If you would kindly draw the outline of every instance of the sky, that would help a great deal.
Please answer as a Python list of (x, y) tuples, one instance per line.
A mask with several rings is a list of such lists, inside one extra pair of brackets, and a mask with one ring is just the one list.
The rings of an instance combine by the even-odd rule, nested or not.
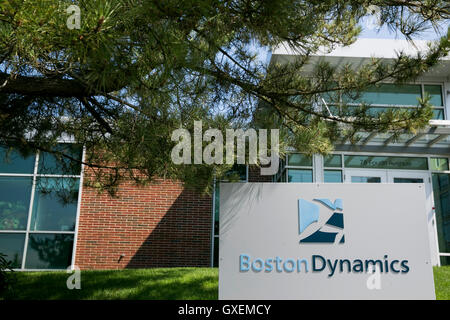
[[(366, 17), (359, 22), (362, 28), (362, 31), (358, 38), (385, 39), (405, 39), (405, 36), (399, 32), (392, 32), (385, 26), (378, 30), (376, 23), (376, 18), (372, 17)], [(444, 21), (440, 26), (440, 30), (435, 30), (431, 27), (426, 31), (418, 35), (412, 37), (413, 40), (436, 40), (443, 36), (447, 31), (450, 26), (450, 21)], [(267, 65), (270, 61), (271, 55), (269, 48), (265, 48), (261, 51), (262, 47), (254, 47), (259, 53), (259, 60), (265, 62)]]
[[(361, 21), (360, 24), (362, 26), (363, 30), (359, 37), (360, 38), (366, 38), (389, 39), (406, 39), (399, 31), (398, 33), (392, 32), (386, 27), (382, 27), (379, 31), (376, 25), (376, 19), (373, 17), (367, 17)], [(419, 35), (414, 36), (413, 39), (420, 40), (435, 40), (439, 38), (445, 34), (450, 24), (447, 20), (440, 25), (440, 30), (436, 31), (432, 28), (424, 32)]]

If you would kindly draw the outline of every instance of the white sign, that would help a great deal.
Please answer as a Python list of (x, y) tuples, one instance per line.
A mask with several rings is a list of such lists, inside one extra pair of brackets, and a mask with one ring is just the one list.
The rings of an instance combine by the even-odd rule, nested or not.
[(425, 207), (425, 193), (423, 184), (351, 184), (221, 183), (220, 188), (219, 288), (219, 299), (434, 299), (435, 295)]

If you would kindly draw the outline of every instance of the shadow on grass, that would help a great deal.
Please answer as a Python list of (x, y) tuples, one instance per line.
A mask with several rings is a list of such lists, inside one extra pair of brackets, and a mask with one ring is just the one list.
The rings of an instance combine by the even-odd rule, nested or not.
[[(218, 296), (218, 270), (214, 268), (165, 268), (161, 269), (137, 269), (102, 271), (81, 271), (81, 290), (69, 290), (66, 286), (67, 279), (70, 275), (63, 272), (30, 272), (16, 273), (17, 281), (13, 292), (2, 298), (20, 300), (55, 300), (98, 299), (102, 300), (113, 299), (154, 300), (187, 300), (191, 299), (208, 300), (216, 300)], [(437, 299), (446, 300), (450, 299), (450, 267), (434, 267), (434, 276)]]
[(17, 273), (17, 282), (13, 289), (4, 299), (36, 299), (41, 300), (64, 299), (68, 300), (81, 299), (131, 299), (135, 300), (148, 299), (166, 299), (170, 300), (185, 299), (217, 299), (218, 293), (218, 287), (217, 269), (203, 268), (169, 268), (165, 269), (144, 269), (104, 271), (81, 271), (81, 290), (67, 290), (66, 282), (70, 274), (62, 272)]

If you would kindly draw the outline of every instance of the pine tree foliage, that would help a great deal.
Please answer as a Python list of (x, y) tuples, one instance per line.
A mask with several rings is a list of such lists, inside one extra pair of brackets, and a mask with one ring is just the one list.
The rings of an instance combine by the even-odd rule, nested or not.
[[(71, 136), (87, 147), (85, 162), (95, 173), (94, 184), (102, 188), (115, 186), (122, 179), (130, 177), (142, 182), (159, 177), (180, 179), (188, 184), (209, 186), (214, 172), (219, 176), (229, 169), (230, 165), (174, 165), (169, 155), (175, 143), (170, 138), (173, 130), (182, 127), (192, 130), (194, 120), (202, 120), (205, 128), (280, 128), (282, 133), (283, 148), (294, 148), (311, 154), (330, 152), (337, 139), (357, 139), (357, 132), (367, 130), (379, 132), (413, 132), (425, 126), (432, 115), (428, 99), (424, 98), (414, 110), (387, 111), (374, 118), (368, 111), (369, 106), (351, 107), (342, 103), (342, 96), (356, 98), (366, 87), (388, 81), (401, 84), (412, 81), (438, 63), (450, 51), (448, 33), (430, 45), (428, 51), (412, 56), (400, 53), (395, 61), (387, 62), (375, 59), (356, 70), (351, 64), (338, 67), (322, 62), (315, 64), (312, 75), (307, 75), (301, 70), (312, 63), (310, 58), (321, 48), (327, 50), (352, 44), (361, 32), (360, 21), (375, 8), (380, 11), (380, 26), (386, 26), (410, 38), (449, 19), (450, 8), (447, 1), (361, 0), (350, 1), (336, 0), (287, 0), (267, 1), (245, 0), (61, 0), (1, 0), (0, 8), (0, 143), (27, 153), (35, 150), (52, 151), (60, 136)], [(290, 63), (266, 65), (261, 53), (282, 44), (298, 52), (298, 58)], [(74, 4), (80, 7), (80, 29), (69, 29), (66, 24), (69, 16), (65, 9)], [(325, 94), (340, 105), (337, 113), (332, 114), (318, 107)]]

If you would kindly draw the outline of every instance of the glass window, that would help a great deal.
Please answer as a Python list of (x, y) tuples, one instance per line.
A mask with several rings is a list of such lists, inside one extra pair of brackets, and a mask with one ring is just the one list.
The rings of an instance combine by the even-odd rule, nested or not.
[(12, 268), (21, 268), (24, 247), (25, 237), (25, 233), (0, 233), (0, 252), (6, 255), (6, 259), (12, 262)]
[(424, 182), (423, 179), (419, 178), (412, 178), (394, 177), (394, 183), (422, 183)]
[(280, 173), (282, 174), (279, 174), (277, 182), (286, 182), (286, 170), (284, 170)]
[[(378, 117), (380, 113), (386, 112), (390, 110), (398, 110), (399, 108), (395, 108), (383, 107), (371, 107), (366, 110), (366, 115), (373, 117)], [(441, 120), (445, 119), (444, 118), (444, 110), (442, 109), (434, 109), (432, 110), (433, 114), (432, 119)], [(411, 108), (400, 108), (401, 109), (403, 110), (412, 111), (415, 109)]]
[(445, 119), (444, 114), (444, 110), (442, 109), (433, 109), (433, 114), (432, 119), (439, 120), (443, 120)]
[(32, 177), (0, 177), (0, 230), (26, 230), (32, 185)]
[(38, 174), (79, 175), (81, 171), (81, 166), (82, 146), (75, 144), (67, 143), (65, 144), (58, 144), (55, 148), (55, 150), (76, 160), (74, 160), (60, 155), (51, 153), (41, 152), (39, 155), (39, 159)]
[(364, 103), (371, 104), (394, 105), (414, 105), (414, 106), (418, 105), (418, 99), (421, 98), (421, 85), (408, 84), (404, 85), (392, 84), (382, 84), (378, 86), (373, 86), (367, 89), (360, 95), (359, 99), (350, 99), (349, 97), (343, 96), (343, 102), (350, 103)]
[(302, 169), (288, 169), (288, 182), (303, 182), (307, 183), (309, 182), (313, 182), (313, 175), (312, 170)]
[(312, 157), (303, 154), (296, 153), (292, 154), (289, 154), (288, 157), (288, 165), (291, 166), (312, 166)]
[(324, 156), (324, 167), (342, 167), (342, 159), (341, 155), (326, 155), (328, 156)]
[(277, 172), (275, 176), (274, 177), (273, 181), (276, 182), (285, 182), (286, 180), (285, 164), (285, 160), (284, 160), (281, 158), (280, 157), (279, 167)]
[[(36, 155), (23, 156), (16, 151), (0, 147), (0, 172), (4, 175), (0, 176), (0, 252), (6, 254), (8, 259), (12, 261), (14, 268), (22, 269), (22, 261), (25, 260), (25, 269), (64, 269), (70, 265), (73, 247), (74, 232), (76, 220), (79, 184), (79, 178), (63, 177), (44, 177), (39, 174), (80, 175), (81, 162), (68, 160), (66, 158), (60, 159), (52, 154), (40, 153), (38, 165), (38, 176), (33, 176), (36, 162)], [(56, 149), (77, 160), (81, 159), (81, 146), (70, 144), (57, 145)], [(23, 258), (25, 242), (27, 242), (27, 256)], [(62, 233), (54, 235), (55, 230)]]
[(426, 94), (427, 92), (430, 96), (431, 97), (430, 102), (433, 106), (443, 106), (442, 87), (441, 85), (424, 85), (424, 90)]
[(359, 168), (394, 169), (423, 170), (428, 170), (427, 158), (405, 157), (376, 156), (347, 155), (345, 155), (344, 158), (345, 167), (350, 168)]
[(351, 178), (351, 182), (354, 183), (381, 183), (381, 178), (379, 177), (374, 177), (356, 176), (352, 176)]
[(215, 204), (214, 211), (214, 235), (219, 235), (219, 218), (220, 200), (220, 187), (219, 183), (216, 183), (216, 188), (214, 196), (215, 197), (215, 201), (214, 206)]
[(30, 234), (29, 237), (25, 267), (29, 269), (65, 269), (71, 265), (73, 242), (73, 234)]
[(450, 253), (450, 183), (450, 174), (438, 173), (434, 173), (432, 176), (432, 182), (433, 192), (435, 207), (436, 225), (438, 236), (439, 252), (444, 253)]
[(405, 111), (405, 110), (410, 112), (417, 108), (402, 108), (376, 107), (370, 107), (372, 108), (368, 108), (366, 114), (367, 114), (373, 117), (377, 117), (382, 113), (392, 110), (393, 111), (399, 111), (397, 110)]
[(213, 263), (213, 267), (218, 267), (219, 265), (219, 237), (214, 237), (214, 252)]
[(450, 256), (440, 256), (440, 258), (441, 266), (445, 266), (450, 265)]
[(32, 220), (30, 225), (31, 230), (62, 231), (74, 231), (76, 218), (79, 180), (70, 178), (39, 178), (37, 182), (33, 206)]
[(328, 86), (329, 91), (324, 92), (320, 94), (319, 99), (319, 103), (323, 103), (322, 102), (320, 98), (322, 98), (328, 103), (339, 103), (340, 101), (340, 95), (338, 90), (332, 90), (340, 86), (335, 81)]
[(448, 158), (430, 158), (430, 169), (434, 171), (444, 171), (449, 170), (449, 162)]
[[(382, 84), (378, 86), (372, 86), (361, 93), (358, 98), (354, 98), (354, 93), (342, 96), (342, 101), (345, 103), (350, 103), (357, 104), (364, 103), (375, 106), (368, 109), (368, 115), (376, 117), (379, 113), (387, 111), (392, 108), (381, 107), (376, 105), (414, 106), (418, 106), (418, 99), (422, 97), (422, 92), (421, 85), (415, 84), (407, 84), (403, 85), (393, 84)], [(442, 85), (424, 85), (424, 92), (430, 95), (430, 104), (436, 107), (443, 107)], [(443, 109), (436, 109), (433, 110), (433, 119), (438, 119), (442, 120), (445, 118)]]
[(3, 147), (0, 147), (0, 173), (25, 174), (33, 174), (34, 172), (35, 158), (35, 154), (25, 157), (24, 157), (18, 152), (14, 150), (9, 150)]
[(324, 170), (324, 182), (327, 183), (341, 183), (343, 182), (342, 175), (342, 171), (340, 170)]

